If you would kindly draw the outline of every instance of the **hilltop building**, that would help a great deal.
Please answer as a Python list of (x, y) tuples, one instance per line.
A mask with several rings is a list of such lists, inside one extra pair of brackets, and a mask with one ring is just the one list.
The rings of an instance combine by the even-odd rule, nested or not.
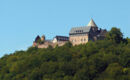
[(55, 38), (54, 36), (53, 43), (64, 42), (69, 41), (69, 37), (63, 36), (56, 36)]
[(69, 37), (65, 36), (56, 36), (52, 39), (54, 40), (46, 40), (44, 34), (40, 39), (40, 36), (37, 36), (33, 44), (34, 47), (43, 48), (48, 48), (46, 47), (50, 46), (54, 47), (58, 45), (59, 46), (63, 46), (66, 42), (70, 41), (73, 45), (85, 44), (89, 41), (103, 40), (105, 38), (105, 34), (108, 32), (104, 29), (99, 28), (101, 29), (98, 28), (98, 27), (93, 20), (94, 19), (91, 19), (87, 26), (78, 27), (74, 27), (70, 30), (69, 35)]
[(74, 45), (84, 44), (91, 40), (91, 41), (100, 40), (105, 38), (105, 35), (107, 31), (100, 28), (99, 30), (98, 27), (93, 20), (92, 18), (91, 20), (87, 26), (79, 27), (75, 27), (70, 30), (69, 37), (69, 41)]
[(46, 40), (44, 34), (40, 39), (40, 35), (39, 37), (38, 35), (33, 43), (33, 47), (44, 48), (46, 48), (50, 46), (55, 47), (58, 45), (58, 46), (62, 46), (67, 42), (69, 41), (69, 37), (63, 36), (57, 36), (52, 39), (54, 40)]

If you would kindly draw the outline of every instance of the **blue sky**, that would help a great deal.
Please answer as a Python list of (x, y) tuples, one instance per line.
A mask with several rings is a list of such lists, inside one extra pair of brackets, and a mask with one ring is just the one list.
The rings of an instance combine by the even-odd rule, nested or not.
[(46, 35), (47, 39), (52, 39), (54, 36), (59, 35), (63, 35), (68, 36), (68, 34), (71, 28), (77, 26), (86, 26), (92, 17), (100, 29), (101, 28), (109, 30), (114, 26), (120, 28), (126, 38), (130, 36), (130, 0), (0, 0), (0, 57), (6, 54), (9, 54), (19, 50), (25, 50), (30, 46), (31, 46), (36, 36), (39, 35), (41, 36), (42, 34)]

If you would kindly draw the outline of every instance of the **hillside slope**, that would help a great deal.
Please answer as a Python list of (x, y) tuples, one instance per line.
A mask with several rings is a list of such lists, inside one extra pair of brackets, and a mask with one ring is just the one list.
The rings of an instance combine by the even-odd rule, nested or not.
[[(112, 29), (107, 36), (106, 40), (101, 40), (93, 42), (88, 42), (87, 44), (75, 46), (72, 46), (70, 42), (61, 47), (56, 46), (58, 47), (55, 48), (49, 47), (46, 49), (40, 49), (31, 47), (26, 51), (18, 51), (12, 54), (8, 55), (6, 55), (0, 59), (0, 80), (130, 80), (130, 39), (125, 40), (125, 43), (123, 38), (120, 42), (119, 40), (119, 36), (114, 37), (113, 41), (111, 37), (117, 33), (113, 33)], [(112, 34), (110, 38), (109, 34)], [(116, 40), (118, 41), (114, 41), (114, 40)]]

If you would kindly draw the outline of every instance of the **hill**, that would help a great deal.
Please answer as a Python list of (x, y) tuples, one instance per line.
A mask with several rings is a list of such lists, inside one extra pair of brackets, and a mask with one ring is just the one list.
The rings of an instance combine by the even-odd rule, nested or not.
[(46, 49), (39, 49), (35, 47), (31, 47), (26, 51), (16, 51), (15, 53), (8, 55), (6, 55), (0, 59), (0, 80), (130, 80), (130, 39), (125, 39), (119, 29), (115, 28), (112, 28), (107, 34), (105, 40), (100, 40), (93, 42), (91, 42), (91, 41), (86, 44), (74, 46), (69, 42), (65, 44), (65, 45), (61, 47), (56, 46), (58, 47), (53, 48), (50, 46)]

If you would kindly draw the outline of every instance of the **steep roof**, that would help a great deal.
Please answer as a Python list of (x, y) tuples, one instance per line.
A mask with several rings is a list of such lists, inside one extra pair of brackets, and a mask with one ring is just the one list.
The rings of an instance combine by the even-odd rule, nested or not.
[(83, 33), (88, 33), (90, 31), (91, 27), (89, 26), (85, 26), (83, 27), (75, 27), (70, 30), (70, 34)]
[(69, 39), (69, 37), (65, 36), (56, 36), (55, 38), (59, 41), (68, 41)]
[(97, 27), (97, 26), (94, 21), (95, 20), (91, 19), (87, 26), (79, 27), (74, 27), (71, 29), (69, 34), (79, 34), (86, 33), (90, 32), (91, 27)]
[(35, 42), (36, 42), (41, 39), (39, 35), (35, 38)]
[(97, 26), (94, 21), (95, 20), (91, 19), (87, 26), (96, 27), (97, 27)]

